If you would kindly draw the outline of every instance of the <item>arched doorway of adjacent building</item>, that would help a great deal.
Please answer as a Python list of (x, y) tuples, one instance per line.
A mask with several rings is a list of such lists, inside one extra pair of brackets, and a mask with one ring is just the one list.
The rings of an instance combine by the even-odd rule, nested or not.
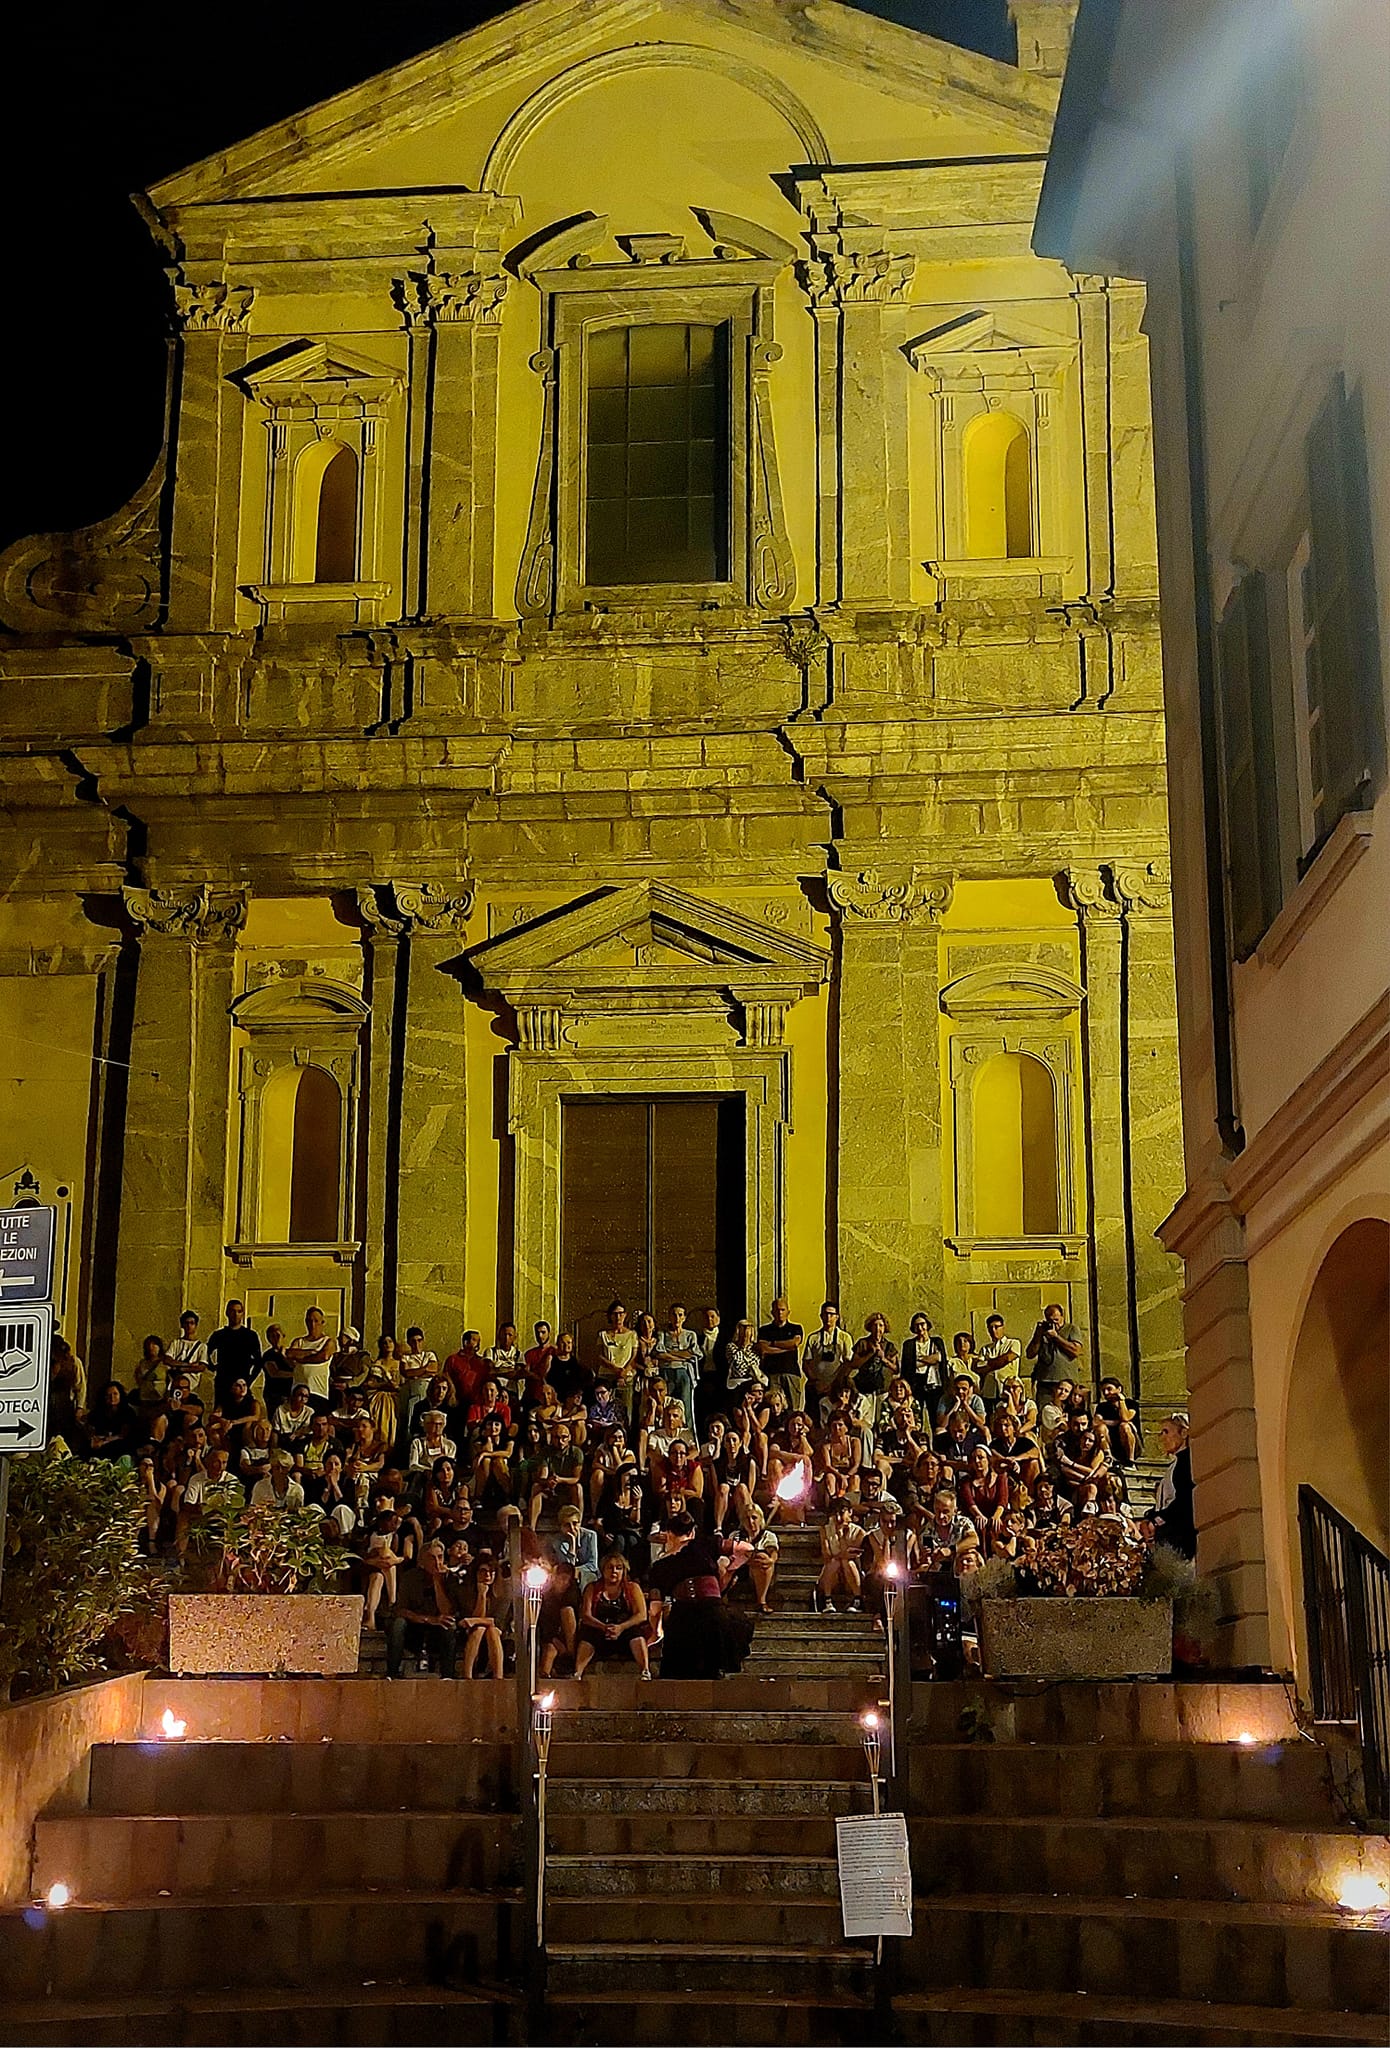
[(1294, 1629), (1301, 1679), (1308, 1671), (1298, 1510), (1298, 1487), (1311, 1486), (1383, 1551), (1390, 1547), (1390, 1514), (1387, 1507), (1387, 1474), (1390, 1470), (1390, 1383), (1387, 1379), (1387, 1357), (1390, 1353), (1390, 1222), (1365, 1217), (1345, 1227), (1325, 1255), (1312, 1286), (1293, 1352), (1287, 1399), (1282, 1480)]

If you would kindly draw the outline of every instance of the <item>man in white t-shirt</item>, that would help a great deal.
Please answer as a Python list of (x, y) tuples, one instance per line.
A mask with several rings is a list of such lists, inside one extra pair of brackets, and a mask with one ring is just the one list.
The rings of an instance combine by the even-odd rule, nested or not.
[(203, 1403), (205, 1411), (210, 1412), (214, 1402), (213, 1382), (207, 1345), (198, 1337), (200, 1317), (192, 1309), (185, 1309), (180, 1318), (180, 1336), (166, 1348), (165, 1357), (169, 1368), (182, 1368), (189, 1374), (193, 1385)]
[(1020, 1341), (1006, 1334), (1004, 1317), (996, 1312), (988, 1317), (986, 1323), (987, 1339), (976, 1355), (982, 1374), (982, 1392), (990, 1405), (1003, 1398), (1005, 1382), (1021, 1374), (1022, 1347)]
[(254, 1507), (273, 1506), (290, 1509), (302, 1509), (305, 1505), (304, 1489), (292, 1475), (291, 1460), (286, 1452), (274, 1452), (269, 1471), (257, 1481), (251, 1491), (250, 1505)]

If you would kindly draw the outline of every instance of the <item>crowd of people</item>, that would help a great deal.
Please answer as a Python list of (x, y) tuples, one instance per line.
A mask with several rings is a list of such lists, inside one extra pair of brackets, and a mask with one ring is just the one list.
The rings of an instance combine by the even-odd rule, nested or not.
[(780, 1528), (817, 1523), (820, 1563), (812, 1600), (818, 1612), (879, 1610), (888, 1562), (915, 1579), (961, 1582), (989, 1558), (1025, 1566), (1043, 1535), (1096, 1517), (1145, 1541), (1156, 1535), (1190, 1557), (1196, 1551), (1185, 1415), (1172, 1415), (1159, 1430), (1168, 1462), (1156, 1508), (1141, 1528), (1128, 1500), (1127, 1476), (1143, 1452), (1139, 1421), (1117, 1378), (1090, 1383), (1080, 1332), (1053, 1303), (1024, 1342), (992, 1314), (982, 1343), (959, 1331), (948, 1346), (919, 1310), (899, 1348), (881, 1312), (852, 1335), (829, 1300), (808, 1332), (779, 1298), (764, 1325), (674, 1303), (662, 1320), (615, 1300), (590, 1346), (540, 1320), (527, 1347), (505, 1322), (489, 1347), (473, 1329), (441, 1361), (419, 1325), (366, 1351), (354, 1327), (331, 1333), (316, 1307), (293, 1338), (273, 1323), (260, 1335), (237, 1300), (207, 1338), (192, 1308), (172, 1343), (156, 1336), (88, 1402), (81, 1363), (55, 1338), (51, 1427), (76, 1455), (127, 1461), (140, 1480), (149, 1550), (183, 1558), (213, 1504), (313, 1511), (364, 1596), (364, 1628), (384, 1630), (391, 1675), (413, 1663), (451, 1675), (502, 1674), (511, 1651), (510, 1550), (546, 1566), (538, 1626), (540, 1676), (583, 1674), (607, 1662), (670, 1676), (711, 1676), (738, 1663), (754, 1616), (775, 1604)]

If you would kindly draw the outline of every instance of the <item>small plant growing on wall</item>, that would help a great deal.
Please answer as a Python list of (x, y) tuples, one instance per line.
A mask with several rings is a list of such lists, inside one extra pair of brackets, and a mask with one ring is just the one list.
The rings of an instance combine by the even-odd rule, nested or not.
[(312, 1510), (270, 1506), (225, 1506), (215, 1500), (206, 1510), (189, 1547), (201, 1564), (208, 1591), (245, 1594), (285, 1594), (332, 1589), (343, 1558), (327, 1538), (324, 1518)]
[(17, 1690), (32, 1693), (68, 1684), (101, 1668), (100, 1645), (121, 1619), (152, 1609), (157, 1600), (159, 1575), (139, 1552), (145, 1512), (135, 1476), (105, 1460), (85, 1461), (56, 1451), (19, 1456), (12, 1461), (0, 1607), (0, 1699)]

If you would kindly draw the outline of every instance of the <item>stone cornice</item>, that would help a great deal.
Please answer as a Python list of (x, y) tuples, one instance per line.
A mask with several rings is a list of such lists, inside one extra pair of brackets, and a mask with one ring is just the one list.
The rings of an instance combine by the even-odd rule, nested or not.
[[(1386, 1084), (1390, 1076), (1390, 996), (1383, 996), (1358, 1020), (1335, 1047), (1306, 1076), (1226, 1168), (1224, 1177), (1234, 1209), (1244, 1217), (1324, 1145), (1337, 1124), (1369, 1099), (1377, 1100), (1381, 1131), (1390, 1120)], [(1346, 1163), (1338, 1159), (1336, 1169), (1339, 1173)]]

